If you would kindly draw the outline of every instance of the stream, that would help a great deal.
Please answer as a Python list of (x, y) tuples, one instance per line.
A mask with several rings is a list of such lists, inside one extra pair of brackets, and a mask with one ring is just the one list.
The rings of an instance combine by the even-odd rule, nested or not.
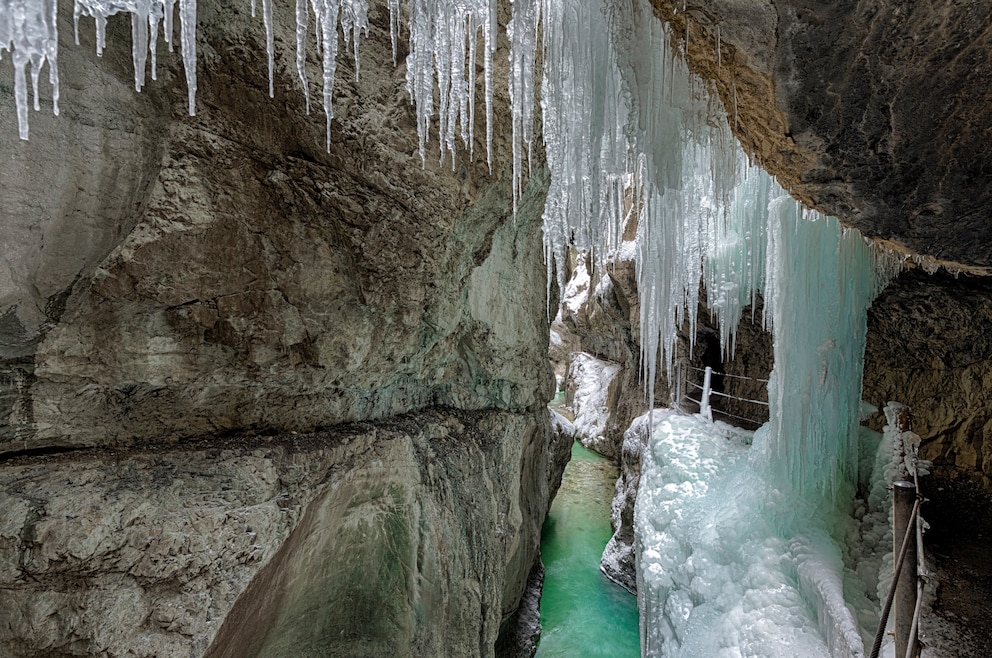
[(540, 610), (542, 633), (536, 656), (540, 658), (640, 658), (637, 598), (607, 579), (599, 570), (601, 554), (612, 534), (609, 518), (610, 505), (619, 471), (609, 460), (575, 442), (572, 448), (572, 457), (565, 471), (562, 483), (543, 528), (542, 539), (542, 557), (546, 571)]

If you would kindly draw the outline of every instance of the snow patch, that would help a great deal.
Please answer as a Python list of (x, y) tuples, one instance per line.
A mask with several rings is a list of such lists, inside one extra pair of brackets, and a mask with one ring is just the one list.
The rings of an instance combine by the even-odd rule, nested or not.
[(595, 450), (597, 445), (605, 441), (604, 433), (610, 416), (609, 405), (609, 393), (612, 383), (621, 370), (620, 365), (599, 359), (589, 354), (580, 352), (573, 355), (569, 368), (568, 378), (571, 394), (571, 406), (575, 416), (574, 423), (576, 435), (585, 446)]
[(748, 437), (741, 429), (730, 435), (700, 417), (670, 414), (655, 422), (653, 437), (643, 459), (640, 488), (635, 510), (635, 529), (639, 550), (639, 595), (646, 620), (643, 651), (646, 656), (712, 657), (861, 656), (864, 652), (858, 626), (843, 597), (843, 561), (839, 546), (823, 528), (830, 526), (829, 512), (772, 486), (752, 465), (767, 458), (768, 426)]

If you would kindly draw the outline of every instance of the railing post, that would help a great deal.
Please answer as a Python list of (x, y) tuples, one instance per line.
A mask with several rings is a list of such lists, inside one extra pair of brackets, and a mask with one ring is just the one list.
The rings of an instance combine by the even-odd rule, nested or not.
[(712, 412), (709, 401), (710, 397), (711, 387), (712, 368), (708, 366), (705, 368), (703, 388), (701, 396), (700, 409), (700, 414), (708, 420), (712, 422)]
[(918, 568), (917, 561), (916, 532), (910, 532), (907, 536), (907, 528), (916, 522), (913, 511), (917, 496), (916, 487), (912, 482), (898, 481), (893, 484), (893, 549), (895, 557), (899, 555), (904, 537), (910, 543), (900, 572), (894, 575), (896, 586), (894, 601), (894, 614), (895, 658), (915, 658), (917, 654), (916, 646), (907, 653), (916, 605)]

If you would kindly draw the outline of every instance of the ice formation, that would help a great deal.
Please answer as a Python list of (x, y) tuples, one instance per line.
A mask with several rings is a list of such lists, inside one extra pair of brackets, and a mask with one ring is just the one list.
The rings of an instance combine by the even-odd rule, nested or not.
[(14, 94), (18, 120), (20, 138), (26, 140), (28, 136), (28, 107), (27, 74), (31, 77), (35, 110), (39, 110), (38, 82), (42, 68), (47, 61), (49, 68), (49, 80), (53, 87), (53, 112), (58, 116), (58, 76), (57, 57), (58, 51), (57, 0), (0, 0), (0, 58), (5, 50), (13, 61), (14, 73)]
[(575, 434), (586, 447), (596, 450), (603, 441), (610, 415), (608, 400), (611, 386), (621, 369), (618, 365), (583, 352), (573, 354), (569, 367), (568, 379), (571, 383)]
[[(643, 610), (642, 649), (645, 656), (713, 657), (864, 656), (865, 639), (871, 640), (878, 620), (877, 594), (865, 586), (879, 581), (879, 572), (891, 567), (890, 503), (885, 487), (902, 460), (888, 431), (884, 440), (869, 430), (861, 431), (865, 459), (874, 463), (863, 483), (871, 495), (859, 503), (857, 519), (815, 497), (796, 498), (780, 488), (773, 473), (762, 467), (772, 457), (769, 425), (753, 434), (693, 417), (662, 412), (655, 415), (653, 438), (643, 457), (641, 486), (635, 513), (640, 562), (638, 590)], [(635, 421), (634, 427), (650, 423), (647, 413)]]

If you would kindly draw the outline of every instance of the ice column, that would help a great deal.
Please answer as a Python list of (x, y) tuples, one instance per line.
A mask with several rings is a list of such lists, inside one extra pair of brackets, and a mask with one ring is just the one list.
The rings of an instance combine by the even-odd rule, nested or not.
[(857, 444), (867, 311), (872, 301), (898, 269), (899, 263), (892, 255), (868, 245), (857, 231), (845, 229), (835, 220), (802, 209), (793, 199), (783, 196), (772, 201), (770, 208), (767, 266), (766, 313), (770, 313), (773, 332), (775, 365), (769, 386), (771, 433), (771, 449), (780, 478), (802, 495), (820, 494), (832, 498), (843, 498), (845, 488), (856, 482), (858, 458)]

